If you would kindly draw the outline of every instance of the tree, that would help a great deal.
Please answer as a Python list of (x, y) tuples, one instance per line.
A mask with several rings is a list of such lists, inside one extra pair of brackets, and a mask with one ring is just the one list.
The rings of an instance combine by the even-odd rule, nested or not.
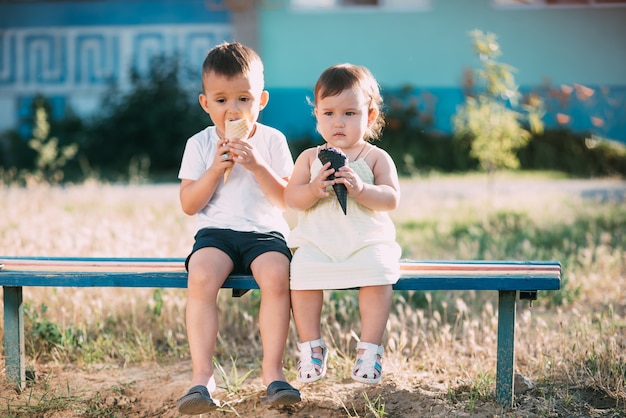
[(495, 34), (475, 30), (470, 33), (474, 49), (483, 66), (469, 73), (465, 84), (466, 90), (465, 102), (460, 107), (453, 119), (456, 138), (466, 139), (470, 144), (470, 156), (477, 159), (481, 168), (490, 173), (500, 169), (518, 169), (520, 164), (515, 151), (526, 146), (532, 134), (522, 125), (522, 121), (527, 121), (531, 131), (538, 133), (543, 131), (542, 117), (543, 113), (543, 105), (541, 99), (535, 95), (530, 96), (520, 105), (522, 97), (513, 75), (515, 68), (495, 60), (502, 54)]

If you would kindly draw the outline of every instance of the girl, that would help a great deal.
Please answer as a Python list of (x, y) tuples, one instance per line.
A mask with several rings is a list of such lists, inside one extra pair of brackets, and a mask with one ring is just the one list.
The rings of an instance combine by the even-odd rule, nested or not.
[[(289, 235), (288, 244), (294, 253), (291, 265), (291, 295), (294, 320), (301, 341), (297, 380), (301, 382), (314, 382), (326, 374), (328, 350), (321, 336), (321, 315), (324, 289), (359, 288), (359, 302), (362, 328), (351, 378), (362, 383), (378, 383), (382, 377), (383, 334), (388, 320), (392, 299), (392, 285), (399, 279), (399, 262), (401, 251), (396, 241), (395, 228), (387, 212), (397, 208), (400, 196), (398, 175), (395, 165), (388, 153), (368, 142), (379, 137), (383, 128), (382, 99), (378, 84), (367, 68), (350, 64), (339, 64), (324, 71), (315, 85), (313, 104), (318, 130), (326, 143), (324, 146), (307, 149), (297, 158), (292, 176), (285, 190), (285, 201), (288, 206), (298, 211), (298, 224)], [(340, 149), (347, 157), (348, 163), (336, 171), (330, 168), (330, 163), (322, 164), (317, 155), (322, 147)], [(338, 203), (331, 185), (344, 184), (348, 194), (346, 215)]]

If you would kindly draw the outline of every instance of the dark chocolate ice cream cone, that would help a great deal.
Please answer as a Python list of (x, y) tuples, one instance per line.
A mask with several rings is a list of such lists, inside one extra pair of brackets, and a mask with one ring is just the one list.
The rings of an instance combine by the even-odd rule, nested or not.
[(334, 184), (333, 186), (333, 190), (334, 190), (338, 201), (344, 213), (344, 215), (347, 215), (347, 189), (345, 185), (343, 184)]
[[(345, 165), (347, 157), (343, 152), (335, 148), (332, 147), (319, 150), (318, 157), (323, 165), (331, 161), (331, 165), (330, 167), (336, 170)], [(338, 201), (344, 213), (347, 214), (347, 190), (346, 185), (339, 183), (333, 185), (333, 189), (336, 195)], [(332, 181), (335, 177), (333, 173), (327, 178)]]

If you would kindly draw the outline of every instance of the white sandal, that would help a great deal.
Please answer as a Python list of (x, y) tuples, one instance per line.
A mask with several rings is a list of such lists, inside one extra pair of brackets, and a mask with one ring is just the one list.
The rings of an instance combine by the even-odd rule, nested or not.
[[(357, 342), (357, 359), (355, 365), (352, 370), (351, 375), (352, 379), (359, 382), (370, 384), (376, 384), (381, 380), (382, 374), (382, 356), (384, 352), (383, 347), (375, 344), (364, 342)], [(358, 350), (364, 350), (362, 354), (358, 355)]]
[[(297, 381), (305, 383), (315, 382), (325, 376), (327, 369), (328, 350), (322, 339), (318, 339), (297, 344), (300, 351), (297, 374)], [(321, 347), (322, 351), (321, 353), (311, 351), (316, 347)]]

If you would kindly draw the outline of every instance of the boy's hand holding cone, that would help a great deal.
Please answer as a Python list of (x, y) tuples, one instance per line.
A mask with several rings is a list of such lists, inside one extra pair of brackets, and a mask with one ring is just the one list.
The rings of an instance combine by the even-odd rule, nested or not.
[[(336, 171), (345, 165), (347, 157), (341, 150), (331, 147), (330, 147), (319, 150), (318, 157), (324, 166), (327, 162), (332, 162), (330, 167)], [(337, 183), (333, 185), (333, 189), (344, 213), (347, 214), (347, 189), (345, 185), (341, 183)], [(336, 179), (333, 173), (327, 178), (330, 180)]]
[[(225, 135), (224, 133), (226, 139), (246, 139), (250, 133), (252, 126), (244, 119), (240, 119), (236, 120), (226, 120), (225, 123)], [(229, 167), (225, 169), (223, 181), (225, 185), (231, 173), (233, 167)]]

